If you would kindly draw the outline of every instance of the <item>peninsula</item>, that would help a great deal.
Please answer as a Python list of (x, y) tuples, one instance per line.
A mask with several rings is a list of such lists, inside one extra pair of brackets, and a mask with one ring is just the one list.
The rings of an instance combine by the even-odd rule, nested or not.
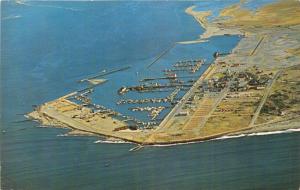
[[(295, 0), (283, 0), (258, 8), (255, 12), (243, 8), (243, 2), (228, 7), (221, 11), (218, 17), (209, 22), (206, 18), (212, 13), (195, 11), (194, 6), (186, 9), (186, 13), (194, 17), (201, 26), (206, 30), (195, 43), (207, 40), (212, 36), (223, 35), (239, 35), (243, 37), (229, 55), (221, 55), (220, 51), (215, 53), (215, 60), (201, 76), (191, 85), (169, 85), (168, 88), (175, 88), (174, 92), (165, 98), (150, 101), (170, 101), (174, 103), (170, 112), (159, 122), (142, 122), (102, 106), (93, 104), (85, 95), (91, 93), (93, 89), (89, 88), (71, 93), (59, 98), (36, 107), (34, 111), (26, 115), (31, 119), (39, 121), (42, 125), (71, 128), (70, 134), (99, 135), (111, 139), (119, 139), (143, 145), (164, 144), (170, 144), (205, 140), (217, 138), (226, 135), (232, 135), (300, 128), (300, 10), (300, 2)], [(192, 62), (174, 64), (177, 69), (186, 67), (191, 68), (191, 72), (198, 70), (202, 63), (199, 59)], [(153, 120), (165, 107), (146, 107), (134, 109), (138, 111), (147, 110)], [(145, 86), (121, 88), (119, 94), (126, 93), (131, 90), (146, 91), (151, 87)], [(178, 102), (172, 101), (181, 87), (189, 89)], [(169, 74), (165, 78), (172, 80), (176, 79), (176, 74)], [(156, 84), (155, 89), (162, 87)]]

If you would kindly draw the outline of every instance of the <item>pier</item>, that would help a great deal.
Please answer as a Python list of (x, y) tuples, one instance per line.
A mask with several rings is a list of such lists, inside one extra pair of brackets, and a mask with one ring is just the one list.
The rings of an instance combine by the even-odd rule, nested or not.
[(117, 105), (124, 104), (136, 104), (153, 103), (164, 103), (168, 102), (172, 103), (177, 95), (181, 89), (182, 88), (176, 88), (170, 95), (164, 98), (155, 98), (139, 99), (122, 99), (117, 102)]
[(193, 85), (189, 84), (171, 84), (173, 83), (167, 84), (161, 84), (155, 83), (157, 84), (147, 85), (134, 86), (126, 87), (121, 87), (118, 91), (119, 94), (122, 95), (130, 91), (145, 92), (149, 92), (154, 91), (158, 89), (174, 88), (181, 87), (190, 87)]
[(150, 106), (146, 107), (137, 107), (129, 108), (129, 110), (134, 111), (142, 111), (142, 112), (144, 111), (149, 112), (148, 117), (152, 118), (151, 119), (151, 120), (155, 120), (163, 110), (167, 108), (168, 107), (162, 106), (157, 106), (159, 107), (154, 106), (150, 107)]
[(146, 67), (149, 68), (154, 64), (161, 58), (166, 54), (173, 48), (176, 46), (176, 43), (173, 43), (171, 46), (164, 51), (152, 62)]
[(77, 82), (83, 82), (91, 80), (97, 78), (105, 76), (111, 74), (122, 71), (128, 70), (128, 69), (132, 67), (129, 66), (128, 66), (121, 68), (112, 70), (107, 72), (102, 72), (99, 74), (83, 79), (82, 79)]
[(193, 75), (189, 76), (180, 76), (174, 75), (172, 76), (163, 77), (151, 78), (145, 78), (140, 80), (139, 82), (144, 82), (156, 80), (172, 80), (176, 79), (191, 78), (196, 78), (200, 76), (191, 76)]

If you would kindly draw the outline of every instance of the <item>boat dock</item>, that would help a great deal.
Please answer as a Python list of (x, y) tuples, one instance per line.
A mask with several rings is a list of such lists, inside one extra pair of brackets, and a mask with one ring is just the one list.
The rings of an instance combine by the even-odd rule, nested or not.
[(176, 97), (179, 92), (180, 92), (181, 88), (176, 88), (170, 95), (164, 98), (155, 98), (139, 99), (134, 100), (132, 99), (122, 99), (117, 102), (117, 105), (124, 104), (136, 104), (153, 103), (163, 103), (170, 102), (172, 103)]
[(137, 107), (127, 108), (130, 110), (136, 112), (134, 111), (139, 111), (143, 112), (144, 111), (149, 112), (148, 117), (152, 118), (151, 119), (151, 120), (155, 120), (163, 110), (167, 108), (168, 107), (162, 106), (157, 106), (159, 107), (155, 106), (149, 106), (145, 107)]
[(180, 76), (174, 75), (172, 76), (163, 77), (151, 78), (145, 78), (140, 80), (139, 82), (144, 82), (156, 80), (172, 80), (176, 79), (191, 78), (197, 78), (200, 76), (192, 76), (194, 75), (188, 76)]
[(167, 84), (162, 84), (154, 83), (156, 84), (148, 85), (142, 85), (136, 86), (124, 87), (126, 86), (121, 87), (118, 91), (119, 94), (122, 95), (130, 91), (145, 92), (150, 92), (154, 90), (160, 89), (171, 88), (186, 87), (190, 87), (193, 85), (189, 84), (171, 84), (173, 83)]

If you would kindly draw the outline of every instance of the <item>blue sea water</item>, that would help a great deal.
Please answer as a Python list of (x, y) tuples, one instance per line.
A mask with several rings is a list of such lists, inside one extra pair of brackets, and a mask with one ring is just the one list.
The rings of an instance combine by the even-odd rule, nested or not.
[[(300, 176), (299, 148), (300, 138), (299, 133), (282, 134), (211, 141), (202, 143), (167, 147), (147, 147), (137, 152), (127, 152), (134, 144), (95, 144), (97, 137), (62, 137), (56, 135), (63, 134), (66, 130), (50, 128), (37, 128), (38, 124), (33, 122), (16, 122), (24, 119), (23, 114), (32, 110), (32, 105), (43, 103), (83, 87), (75, 81), (91, 74), (131, 64), (132, 69), (105, 77), (110, 80), (102, 86), (98, 87), (92, 97), (95, 102), (126, 113), (127, 107), (119, 107), (114, 104), (120, 98), (117, 94), (117, 89), (122, 85), (137, 85), (137, 79), (160, 75), (162, 69), (168, 68), (172, 63), (183, 59), (204, 58), (209, 62), (213, 60), (212, 54), (216, 51), (228, 52), (238, 43), (239, 38), (235, 36), (215, 37), (204, 43), (189, 45), (177, 45), (148, 70), (144, 68), (157, 56), (175, 42), (196, 39), (204, 31), (193, 18), (184, 13), (185, 8), (195, 4), (200, 6), (202, 2), (45, 2), (34, 1), (19, 5), (13, 2), (2, 2), (1, 13), (1, 130), (6, 132), (1, 132), (1, 177), (2, 189), (28, 190), (43, 189), (246, 189), (298, 189)], [(207, 8), (216, 12), (228, 1), (207, 2)], [(198, 75), (206, 69), (202, 67)]]

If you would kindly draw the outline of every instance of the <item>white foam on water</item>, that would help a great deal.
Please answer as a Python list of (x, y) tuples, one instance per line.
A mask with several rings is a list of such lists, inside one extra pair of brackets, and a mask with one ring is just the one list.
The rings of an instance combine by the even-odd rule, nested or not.
[(115, 144), (131, 144), (133, 143), (121, 140), (114, 140), (116, 141), (112, 140), (96, 140), (98, 141), (94, 141), (94, 143), (100, 143)]
[(245, 134), (241, 134), (237, 135), (227, 135), (214, 139), (210, 139), (213, 140), (220, 140), (225, 139), (238, 138), (248, 136)]
[(296, 129), (290, 129), (278, 131), (266, 132), (252, 133), (246, 136), (260, 136), (267, 135), (276, 134), (287, 133), (296, 132), (300, 132), (300, 128)]
[(16, 3), (20, 5), (22, 5), (34, 7), (34, 6), (37, 7), (42, 7), (51, 8), (62, 9), (72, 11), (81, 11), (81, 10), (73, 8), (67, 7), (58, 6), (50, 5), (33, 4), (27, 3), (29, 2), (21, 1), (17, 1)]
[(9, 16), (4, 17), (0, 20), (8, 20), (22, 18), (22, 16), (20, 15), (11, 15)]
[(194, 141), (192, 142), (186, 142), (180, 143), (166, 144), (162, 144), (150, 145), (148, 146), (159, 147), (167, 147), (179, 145), (193, 144), (203, 142), (205, 141)]
[(67, 134), (59, 134), (56, 136), (61, 137), (65, 137), (70, 135)]
[(40, 125), (35, 127), (39, 128), (49, 128), (49, 126), (45, 125)]
[(165, 144), (150, 145), (150, 146), (159, 147), (165, 147), (178, 145), (182, 145), (198, 143), (212, 141), (222, 140), (234, 138), (240, 138), (250, 136), (262, 136), (266, 135), (281, 134), (285, 133), (300, 132), (300, 128), (296, 128), (298, 129), (290, 129), (277, 131), (267, 132), (262, 132), (246, 134), (232, 135), (233, 136), (227, 135), (218, 138), (207, 140), (199, 141), (187, 142), (183, 143)]
[[(250, 136), (259, 136), (276, 134), (289, 133), (296, 132), (300, 132), (300, 128), (296, 129), (290, 129), (278, 131), (266, 132), (262, 132), (246, 134), (235, 135), (229, 136), (231, 135), (226, 135), (218, 138), (207, 140), (198, 141), (188, 142), (179, 143), (167, 144), (163, 144), (147, 145), (145, 146), (160, 147), (167, 147), (179, 145), (193, 144), (198, 143), (212, 141), (222, 140), (236, 138), (240, 138)], [(115, 141), (109, 140), (98, 140), (93, 143), (99, 143), (118, 144), (134, 144), (131, 142), (119, 140)]]

